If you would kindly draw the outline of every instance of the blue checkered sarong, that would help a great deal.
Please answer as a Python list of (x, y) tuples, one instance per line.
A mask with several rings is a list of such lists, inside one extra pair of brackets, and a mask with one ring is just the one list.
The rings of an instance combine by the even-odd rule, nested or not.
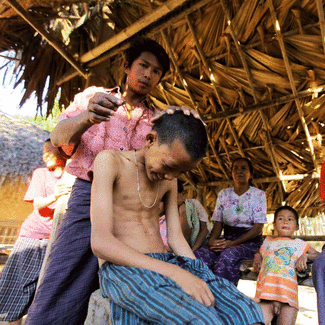
[(210, 324), (231, 325), (239, 325), (263, 323), (263, 317), (261, 309), (254, 301), (243, 294), (229, 281), (215, 276), (202, 261), (174, 255), (170, 252), (165, 254), (147, 254), (152, 257), (179, 266), (206, 281), (215, 298), (215, 307), (207, 307), (186, 293), (171, 279), (158, 273), (142, 268), (126, 267), (106, 262), (102, 265), (99, 272), (101, 293), (105, 297), (110, 298), (111, 304), (112, 321), (114, 325), (147, 324), (175, 325), (184, 324), (206, 325)]
[(48, 239), (35, 239), (22, 237), (18, 237), (11, 254), (5, 266), (0, 275), (0, 321), (15, 321), (21, 318), (26, 314), (34, 296), (39, 274), (45, 254), (48, 241)]

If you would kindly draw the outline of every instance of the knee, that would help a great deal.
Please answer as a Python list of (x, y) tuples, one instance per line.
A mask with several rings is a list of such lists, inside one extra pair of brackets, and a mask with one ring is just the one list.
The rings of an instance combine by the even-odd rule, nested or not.
[(313, 276), (321, 275), (325, 275), (325, 251), (323, 251), (323, 253), (319, 255), (313, 263), (312, 270), (313, 268)]

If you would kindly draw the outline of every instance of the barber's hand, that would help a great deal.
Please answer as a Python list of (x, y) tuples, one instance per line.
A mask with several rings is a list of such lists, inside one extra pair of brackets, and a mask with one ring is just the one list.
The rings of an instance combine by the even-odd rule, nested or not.
[(215, 300), (213, 295), (211, 291), (206, 282), (189, 272), (179, 268), (171, 277), (185, 292), (203, 304), (207, 306), (214, 306)]
[(98, 124), (104, 121), (108, 121), (111, 115), (113, 115), (118, 107), (122, 105), (124, 102), (123, 100), (116, 97), (114, 95), (101, 92), (97, 92), (89, 101), (88, 108), (87, 106), (88, 112), (88, 120), (93, 124)]
[(54, 195), (56, 200), (63, 195), (66, 195), (70, 193), (71, 191), (71, 186), (63, 183), (57, 183), (55, 186), (54, 191)]
[(172, 115), (175, 111), (182, 110), (185, 115), (189, 115), (191, 114), (196, 118), (201, 120), (204, 124), (204, 125), (206, 124), (202, 121), (198, 112), (184, 105), (180, 106), (171, 106), (169, 107), (164, 111), (152, 118), (151, 121), (152, 122), (156, 121), (160, 116), (166, 113), (170, 115)]
[(221, 252), (227, 248), (232, 246), (232, 242), (231, 240), (221, 239), (216, 239), (214, 240), (209, 242), (209, 246), (212, 251), (217, 252)]

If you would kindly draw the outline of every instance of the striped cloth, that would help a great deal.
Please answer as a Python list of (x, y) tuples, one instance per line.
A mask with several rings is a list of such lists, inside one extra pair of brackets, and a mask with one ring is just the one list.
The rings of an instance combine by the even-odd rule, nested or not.
[(277, 237), (275, 238), (267, 237), (264, 241), (260, 249), (260, 252), (263, 257), (263, 262), (258, 276), (255, 299), (259, 302), (262, 300), (278, 301), (283, 303), (287, 303), (291, 306), (298, 309), (298, 286), (295, 265), (300, 256), (306, 253), (310, 247), (310, 245), (299, 238), (293, 239), (285, 237)]
[(100, 280), (100, 286), (103, 297), (111, 298), (112, 325), (151, 324), (171, 325), (186, 324), (205, 325), (210, 324), (239, 325), (263, 323), (263, 316), (260, 307), (251, 299), (247, 297), (228, 281), (214, 276), (202, 261), (174, 255), (170, 253), (165, 254), (148, 254), (148, 256), (179, 266), (207, 282), (215, 298), (215, 307), (207, 307), (186, 293), (171, 279), (158, 273), (146, 269), (121, 266), (106, 262), (102, 265), (99, 272)]
[(48, 239), (37, 239), (22, 237), (18, 237), (11, 254), (5, 266), (0, 275), (0, 321), (15, 321), (21, 318), (26, 314), (34, 296), (36, 285), (43, 260), (45, 255)]

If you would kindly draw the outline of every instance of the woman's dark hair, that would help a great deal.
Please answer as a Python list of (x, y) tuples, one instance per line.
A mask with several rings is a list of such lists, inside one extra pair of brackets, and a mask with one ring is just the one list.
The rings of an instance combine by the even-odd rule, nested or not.
[(176, 140), (180, 140), (184, 145), (187, 151), (193, 160), (196, 161), (203, 158), (206, 153), (208, 143), (206, 130), (203, 122), (199, 119), (195, 118), (192, 114), (188, 115), (184, 115), (183, 111), (179, 110), (170, 115), (166, 113), (160, 116), (154, 123), (152, 130), (157, 131), (158, 141), (159, 145), (163, 143), (170, 144)]
[(162, 67), (162, 71), (161, 80), (170, 68), (170, 61), (168, 56), (166, 52), (162, 46), (155, 41), (151, 39), (143, 37), (136, 37), (132, 42), (129, 48), (126, 49), (125, 54), (126, 62), (130, 68), (132, 64), (143, 52), (149, 52), (156, 56)]
[(289, 206), (285, 205), (286, 206), (282, 206), (278, 208), (277, 208), (274, 214), (274, 222), (275, 224), (278, 214), (283, 210), (287, 210), (291, 212), (294, 216), (296, 220), (298, 227), (299, 225), (299, 216), (296, 210), (293, 208)]

